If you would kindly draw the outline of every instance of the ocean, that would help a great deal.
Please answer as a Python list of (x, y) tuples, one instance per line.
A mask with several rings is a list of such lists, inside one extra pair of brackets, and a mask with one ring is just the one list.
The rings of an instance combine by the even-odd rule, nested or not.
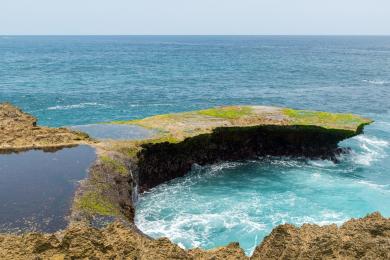
[(230, 162), (202, 167), (197, 166), (186, 176), (155, 188), (140, 197), (137, 207), (136, 222), (141, 230), (154, 237), (166, 236), (186, 248), (198, 247), (211, 248), (238, 240), (248, 255), (277, 224), (288, 223), (299, 225), (307, 222), (321, 224), (340, 223), (352, 217), (361, 217), (373, 211), (378, 211), (390, 218), (390, 37), (378, 36), (139, 36), (0, 36), (0, 102), (7, 101), (38, 117), (40, 124), (50, 126), (73, 126), (117, 120), (135, 119), (157, 114), (195, 110), (220, 105), (268, 105), (335, 112), (351, 112), (372, 118), (376, 122), (366, 128), (365, 134), (345, 141), (340, 145), (352, 148), (351, 154), (341, 157), (339, 164), (328, 161), (285, 158), (260, 158), (254, 161)]

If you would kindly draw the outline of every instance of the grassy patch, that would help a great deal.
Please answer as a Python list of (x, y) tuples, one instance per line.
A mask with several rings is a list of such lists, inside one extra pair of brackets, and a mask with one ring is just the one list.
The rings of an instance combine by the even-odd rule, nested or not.
[(114, 216), (119, 214), (119, 210), (111, 203), (105, 198), (99, 194), (91, 191), (85, 193), (80, 197), (78, 198), (76, 202), (76, 206), (80, 209), (84, 210), (89, 213), (92, 214), (97, 214), (107, 216)]
[(100, 159), (103, 164), (111, 168), (113, 171), (125, 176), (129, 173), (127, 168), (123, 163), (112, 158), (108, 156), (103, 156), (105, 155), (101, 156), (100, 155)]
[[(157, 115), (141, 119), (126, 120), (116, 121), (109, 122), (109, 124), (127, 124), (138, 125), (147, 128), (153, 128), (154, 130), (154, 122), (163, 122), (169, 120), (171, 120), (175, 118), (176, 114), (164, 114), (160, 115)], [(186, 113), (181, 113), (184, 114)]]
[(285, 108), (287, 109), (283, 109), (283, 114), (287, 116), (291, 119), (293, 124), (304, 125), (318, 125), (326, 127), (330, 127), (353, 128), (357, 127), (361, 124), (368, 123), (370, 121), (358, 116), (351, 114), (343, 114), (323, 112), (311, 111), (299, 110), (289, 109)]
[(152, 139), (149, 139), (144, 142), (147, 143), (152, 143), (152, 144), (168, 142), (169, 143), (178, 143), (182, 140), (180, 140), (176, 138), (172, 135), (166, 135)]
[(241, 117), (244, 116), (250, 115), (252, 111), (252, 107), (220, 107), (218, 108), (214, 108), (203, 110), (198, 111), (197, 113), (201, 115), (211, 116), (213, 117), (231, 119), (236, 119)]

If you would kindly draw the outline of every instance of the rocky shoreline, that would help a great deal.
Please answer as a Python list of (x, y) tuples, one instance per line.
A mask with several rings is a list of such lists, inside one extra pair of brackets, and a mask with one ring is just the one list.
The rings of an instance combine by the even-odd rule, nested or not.
[[(4, 152), (16, 152), (23, 149), (52, 149), (81, 144), (89, 144), (97, 150), (98, 158), (89, 171), (89, 176), (80, 185), (74, 197), (69, 226), (66, 230), (52, 234), (0, 235), (0, 257), (6, 259), (35, 259), (108, 258), (152, 259), (248, 259), (237, 243), (211, 250), (184, 250), (166, 239), (152, 239), (141, 233), (134, 224), (134, 201), (138, 193), (185, 174), (195, 162), (202, 165), (223, 161), (257, 158), (264, 155), (332, 158), (340, 151), (337, 145), (340, 141), (361, 133), (364, 126), (373, 121), (350, 114), (339, 114), (256, 106), (226, 107), (152, 117), (139, 120), (116, 122), (111, 124), (137, 125), (154, 131), (156, 135), (143, 140), (92, 140), (87, 134), (62, 128), (38, 127), (34, 117), (9, 104), (0, 104), (0, 150)], [(254, 252), (252, 259), (280, 259), (349, 258), (386, 259), (390, 250), (390, 221), (376, 213), (362, 219), (349, 221), (338, 229), (335, 225), (321, 227), (314, 225), (305, 225), (299, 228), (289, 225), (282, 225), (276, 228), (272, 232)], [(100, 229), (92, 227), (96, 219), (116, 219), (115, 223)]]
[(0, 152), (6, 153), (7, 152), (14, 152), (32, 149), (39, 149), (47, 151), (54, 151), (65, 147), (69, 147), (84, 143), (88, 143), (91, 142), (87, 134), (80, 132), (74, 131), (64, 128), (53, 128), (38, 126), (37, 123), (37, 119), (31, 115), (25, 113), (18, 108), (8, 103), (0, 103)]
[(299, 228), (289, 224), (281, 225), (275, 228), (255, 250), (251, 257), (247, 257), (237, 243), (232, 243), (226, 246), (210, 250), (195, 249), (191, 250), (185, 250), (174, 244), (165, 238), (155, 240), (148, 238), (122, 223), (116, 222), (102, 229), (97, 229), (86, 225), (78, 224), (72, 225), (65, 230), (54, 234), (48, 234), (32, 233), (19, 236), (13, 235), (0, 235), (0, 259), (7, 259), (390, 259), (390, 219), (382, 217), (379, 213), (374, 213), (364, 218), (350, 220), (340, 227), (334, 225), (322, 226), (306, 224)]

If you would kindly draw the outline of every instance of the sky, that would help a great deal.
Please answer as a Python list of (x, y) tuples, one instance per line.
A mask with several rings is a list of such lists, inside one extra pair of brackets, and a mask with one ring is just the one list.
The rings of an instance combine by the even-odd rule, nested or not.
[(0, 0), (0, 35), (135, 35), (265, 35), (374, 35), (390, 35), (390, 0), (136, 0)]

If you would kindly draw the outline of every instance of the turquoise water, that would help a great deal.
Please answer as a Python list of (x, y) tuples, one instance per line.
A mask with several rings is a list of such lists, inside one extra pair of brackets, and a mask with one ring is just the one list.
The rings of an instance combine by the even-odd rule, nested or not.
[(282, 158), (265, 158), (254, 161), (238, 162), (229, 162), (203, 167), (196, 166), (188, 175), (157, 187), (140, 197), (137, 207), (136, 223), (141, 230), (152, 237), (168, 237), (185, 248), (201, 247), (209, 249), (235, 241), (239, 242), (249, 256), (254, 249), (275, 226), (285, 223), (300, 225), (304, 223), (329, 224), (333, 223), (340, 224), (352, 217), (362, 217), (371, 212), (379, 211), (386, 216), (390, 217), (390, 201), (389, 142), (372, 136), (360, 136), (343, 144), (353, 148), (352, 154), (342, 157), (340, 163), (336, 164), (331, 161)]
[(373, 118), (376, 122), (367, 128), (365, 134), (341, 144), (352, 147), (351, 154), (344, 156), (339, 164), (326, 161), (312, 161), (283, 158), (270, 158), (247, 162), (234, 162), (195, 168), (188, 176), (156, 188), (140, 197), (137, 212), (137, 223), (141, 230), (154, 237), (167, 236), (187, 248), (197, 246), (208, 248), (238, 240), (248, 254), (275, 225), (286, 222), (297, 224), (308, 222), (321, 224), (342, 222), (351, 217), (360, 217), (378, 209), (386, 216), (390, 216), (390, 162), (389, 158), (390, 126), (390, 37), (352, 37), (210, 36), (130, 36), (113, 37), (0, 37), (0, 101), (9, 101), (38, 116), (41, 124), (52, 126), (84, 125), (107, 121), (139, 118), (155, 114), (199, 109), (217, 105), (246, 104), (272, 105), (339, 112), (354, 112)]
[(136, 36), (84, 37), (0, 37), (0, 101), (8, 100), (39, 117), (42, 124), (54, 126), (91, 124), (96, 122), (137, 118), (162, 113), (191, 110), (226, 104), (255, 104), (274, 105), (335, 111), (355, 111), (362, 114), (377, 113), (381, 114), (389, 111), (390, 86), (390, 37), (319, 37), (243, 36), (239, 37), (219, 36)]

